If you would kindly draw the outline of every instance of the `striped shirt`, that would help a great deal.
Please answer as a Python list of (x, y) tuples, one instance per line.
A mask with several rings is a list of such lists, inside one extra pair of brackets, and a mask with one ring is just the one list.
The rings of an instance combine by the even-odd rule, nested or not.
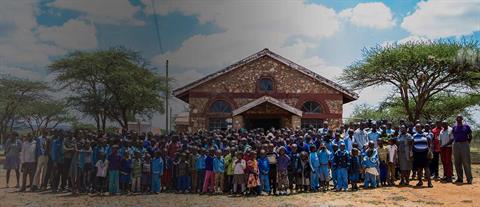
[(428, 141), (427, 134), (425, 133), (415, 133), (413, 136), (413, 151), (418, 152), (424, 152), (428, 151)]

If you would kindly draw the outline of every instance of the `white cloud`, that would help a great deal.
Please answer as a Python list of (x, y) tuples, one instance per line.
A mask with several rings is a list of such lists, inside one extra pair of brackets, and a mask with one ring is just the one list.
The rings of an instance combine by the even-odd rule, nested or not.
[(349, 21), (353, 24), (358, 26), (369, 27), (379, 29), (384, 29), (392, 27), (396, 24), (393, 18), (393, 15), (389, 7), (384, 4), (380, 2), (373, 2), (371, 3), (362, 3), (358, 4), (353, 8), (346, 9), (341, 11), (339, 15)]
[(49, 3), (49, 7), (50, 6), (58, 8), (78, 11), (86, 13), (85, 18), (92, 21), (96, 23), (115, 24), (121, 24), (140, 25), (140, 26), (146, 23), (136, 18), (135, 14), (140, 11), (140, 7), (134, 6), (127, 0), (60, 0), (56, 0), (55, 2)]
[(32, 80), (36, 81), (43, 80), (43, 78), (42, 74), (29, 70), (16, 67), (0, 67), (0, 75), (5, 75), (19, 78)]
[[(155, 6), (157, 11), (161, 16), (174, 12), (180, 12), (186, 15), (195, 15), (200, 23), (210, 22), (221, 28), (223, 32), (207, 35), (196, 35), (184, 41), (178, 50), (154, 57), (152, 62), (159, 65), (163, 64), (165, 59), (169, 59), (172, 65), (184, 68), (205, 68), (218, 69), (239, 60), (264, 48), (268, 48), (295, 61), (290, 54), (305, 54), (306, 47), (299, 47), (291, 48), (291, 45), (286, 45), (288, 38), (308, 37), (314, 40), (331, 36), (340, 29), (337, 15), (334, 10), (315, 4), (307, 4), (301, 1), (291, 1), (280, 4), (273, 4), (269, 2), (217, 1), (213, 1), (209, 3), (194, 1), (162, 1)], [(150, 1), (142, 0), (147, 7), (145, 12), (151, 12)], [(295, 49), (294, 51), (288, 49)]]
[(400, 26), (408, 31), (413, 35), (422, 36), (429, 38), (439, 38), (443, 37), (467, 35), (471, 34), (475, 31), (480, 31), (480, 2), (475, 0), (459, 0), (455, 1), (435, 0), (431, 0), (429, 1), (422, 1), (418, 3), (415, 12), (404, 18)]
[(72, 19), (67, 22), (61, 26), (46, 27), (42, 26), (39, 27), (37, 33), (39, 38), (43, 41), (47, 41), (52, 42), (56, 45), (62, 48), (67, 49), (91, 49), (97, 47), (96, 30), (95, 26), (93, 24), (89, 24), (83, 21), (79, 20)]

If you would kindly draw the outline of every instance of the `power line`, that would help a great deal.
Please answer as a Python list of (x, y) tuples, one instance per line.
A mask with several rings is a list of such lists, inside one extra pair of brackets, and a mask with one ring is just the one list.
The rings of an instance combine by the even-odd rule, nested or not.
[(157, 14), (155, 6), (155, 0), (151, 0), (152, 7), (153, 11), (154, 21), (158, 43), (160, 50), (161, 54), (165, 53), (164, 52), (161, 37), (159, 29), (159, 23), (157, 18)]

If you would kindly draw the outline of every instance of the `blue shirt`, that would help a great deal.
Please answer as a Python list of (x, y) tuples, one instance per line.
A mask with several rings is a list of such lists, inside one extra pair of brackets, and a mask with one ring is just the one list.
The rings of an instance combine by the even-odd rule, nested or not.
[(205, 155), (197, 155), (196, 160), (196, 167), (195, 165), (196, 169), (197, 170), (204, 170), (206, 167), (205, 159), (206, 159)]
[(311, 152), (309, 155), (309, 163), (311, 168), (314, 169), (318, 168), (320, 165), (320, 163), (318, 155), (316, 152)]
[(155, 157), (152, 161), (151, 169), (153, 174), (163, 175), (163, 159), (160, 157), (156, 158)]
[(225, 171), (225, 162), (223, 157), (215, 157), (213, 161), (213, 169), (214, 173), (224, 173)]
[(378, 159), (373, 156), (371, 157), (366, 156), (363, 158), (362, 165), (365, 168), (377, 167), (378, 163)]
[(330, 158), (330, 150), (329, 152), (326, 148), (325, 150), (320, 150), (318, 153), (319, 161), (321, 165), (328, 165)]
[(264, 174), (268, 174), (270, 170), (269, 165), (268, 159), (265, 157), (263, 158), (259, 158), (258, 161), (258, 165), (260, 173)]
[(418, 152), (424, 152), (428, 151), (428, 141), (427, 134), (422, 132), (421, 132), (413, 135), (413, 151)]
[(51, 149), (51, 157), (50, 157), (52, 161), (61, 163), (62, 161), (63, 163), (63, 156), (62, 158), (63, 150), (63, 140), (62, 140), (59, 138), (55, 138), (54, 140), (53, 138)]
[(41, 136), (37, 138), (36, 139), (36, 154), (37, 158), (39, 156), (47, 155), (46, 146), (46, 138), (42, 136)]
[(369, 141), (371, 141), (375, 144), (375, 148), (377, 148), (377, 144), (378, 144), (377, 142), (380, 137), (380, 133), (377, 131), (375, 132), (371, 131), (367, 136)]

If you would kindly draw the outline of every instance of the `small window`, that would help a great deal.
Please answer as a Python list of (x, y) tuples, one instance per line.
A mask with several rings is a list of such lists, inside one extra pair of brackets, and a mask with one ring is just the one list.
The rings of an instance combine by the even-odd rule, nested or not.
[(231, 108), (230, 104), (225, 101), (221, 100), (217, 100), (219, 101), (216, 101), (211, 105), (210, 112), (217, 113), (230, 113), (232, 112), (232, 108)]
[(302, 119), (301, 122), (301, 128), (304, 129), (310, 128), (312, 127), (318, 129), (323, 127), (323, 120), (321, 119)]
[(273, 91), (273, 83), (272, 79), (268, 78), (262, 78), (260, 81), (260, 86), (259, 84), (260, 91), (264, 91), (266, 92)]
[(229, 127), (228, 126), (227, 122), (225, 118), (210, 118), (208, 127), (210, 131), (217, 130), (225, 130)]
[(321, 113), (322, 111), (320, 105), (316, 102), (310, 101), (303, 103), (302, 111), (306, 113)]

